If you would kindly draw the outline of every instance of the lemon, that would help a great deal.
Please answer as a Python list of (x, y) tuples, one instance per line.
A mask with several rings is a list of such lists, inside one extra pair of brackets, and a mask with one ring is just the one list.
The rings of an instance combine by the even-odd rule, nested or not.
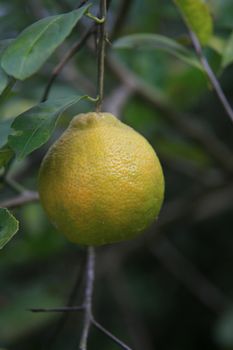
[(39, 191), (41, 202), (49, 218), (56, 228), (60, 231), (71, 241), (83, 245), (100, 245), (129, 239), (135, 237), (149, 225), (158, 215), (164, 198), (164, 178), (160, 163), (153, 149), (144, 137), (109, 113), (97, 113), (91, 112), (74, 117), (68, 128), (49, 150), (42, 163), (39, 174)]

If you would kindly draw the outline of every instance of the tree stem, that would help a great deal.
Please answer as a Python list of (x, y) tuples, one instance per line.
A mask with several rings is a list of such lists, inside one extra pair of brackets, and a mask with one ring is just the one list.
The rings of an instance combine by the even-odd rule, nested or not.
[(94, 248), (90, 246), (89, 248), (88, 246), (88, 253), (86, 271), (86, 284), (84, 302), (84, 321), (82, 333), (80, 342), (79, 346), (79, 350), (86, 350), (87, 348), (88, 334), (89, 336), (90, 327), (92, 323), (93, 316), (92, 315), (92, 301), (94, 284), (95, 270), (95, 253)]
[(121, 347), (122, 349), (127, 350), (133, 350), (122, 341), (115, 336), (100, 324), (94, 319), (93, 318), (92, 322), (95, 327), (104, 334), (108, 337), (115, 343)]
[(78, 51), (82, 49), (86, 42), (93, 33), (94, 28), (95, 24), (89, 28), (83, 36), (67, 53), (61, 60), (53, 70), (52, 74), (51, 75), (45, 88), (45, 90), (41, 99), (41, 102), (45, 102), (48, 98), (52, 86), (59, 75), (65, 66), (70, 60)]
[(17, 207), (39, 200), (39, 196), (37, 192), (28, 190), (12, 198), (6, 199), (1, 202), (0, 203), (0, 207), (4, 207), (10, 209), (8, 208), (13, 208)]
[(201, 45), (195, 33), (191, 31), (190, 32), (190, 36), (195, 50), (205, 71), (212, 86), (216, 93), (218, 98), (222, 105), (225, 110), (225, 111), (233, 123), (233, 110), (224, 93), (221, 86), (212, 69), (210, 66), (208, 61), (203, 53)]
[(105, 58), (105, 51), (106, 31), (106, 21), (107, 11), (106, 0), (100, 0), (100, 6), (99, 4), (100, 9), (99, 14), (100, 18), (104, 18), (105, 19), (103, 23), (99, 24), (98, 46), (98, 89), (97, 94), (99, 98), (96, 105), (96, 111), (99, 112), (101, 111), (103, 99), (104, 91), (104, 78)]

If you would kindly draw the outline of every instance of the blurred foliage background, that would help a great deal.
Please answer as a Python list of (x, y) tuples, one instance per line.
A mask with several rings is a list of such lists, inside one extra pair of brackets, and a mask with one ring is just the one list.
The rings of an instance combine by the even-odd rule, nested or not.
[[(95, 286), (94, 307), (96, 318), (135, 350), (178, 350), (211, 349), (228, 350), (233, 349), (233, 217), (233, 151), (232, 125), (202, 72), (161, 51), (153, 49), (115, 50), (109, 45), (109, 51), (114, 51), (114, 56), (107, 56), (105, 106), (106, 110), (114, 113), (145, 136), (155, 148), (163, 165), (166, 182), (166, 198), (159, 220), (141, 237), (133, 241), (104, 247), (97, 249), (97, 273)], [(48, 313), (33, 314), (26, 309), (33, 307), (52, 307), (65, 305), (71, 291), (75, 289), (75, 304), (79, 306), (82, 294), (83, 280), (76, 286), (77, 275), (82, 274), (85, 260), (85, 250), (66, 241), (49, 223), (39, 203), (31, 203), (13, 210), (14, 215), (20, 220), (20, 231), (0, 253), (0, 350), (76, 349), (82, 325), (82, 317), (78, 313), (69, 315), (62, 326), (61, 315)], [(183, 41), (187, 40), (187, 30), (178, 11), (172, 2), (167, 0), (112, 1), (109, 13), (110, 42), (122, 36), (134, 33), (157, 33)], [(77, 0), (0, 0), (0, 40), (16, 37), (26, 27), (40, 18), (53, 14), (62, 13), (76, 7)], [(83, 19), (77, 28), (41, 69), (39, 73), (23, 82), (18, 82), (6, 101), (0, 105), (1, 115), (6, 119), (18, 115), (39, 101), (52, 70), (85, 29), (91, 23), (89, 19)], [(87, 44), (65, 67), (51, 90), (51, 97), (68, 96), (75, 93), (95, 95), (96, 77), (96, 56)], [(71, 108), (63, 115), (51, 140), (43, 147), (21, 162), (14, 162), (8, 176), (29, 189), (36, 191), (39, 164), (48, 147), (62, 132), (73, 115), (94, 108), (89, 102), (84, 101)], [(214, 21), (215, 44), (224, 43), (229, 37), (233, 29), (233, 2), (229, 0), (209, 0)], [(221, 51), (208, 47), (204, 51), (220, 81), (227, 98), (233, 104), (233, 65), (221, 70)], [(88, 348), (114, 350), (118, 347), (93, 328)], [(1, 200), (15, 196), (14, 191), (1, 183)]]

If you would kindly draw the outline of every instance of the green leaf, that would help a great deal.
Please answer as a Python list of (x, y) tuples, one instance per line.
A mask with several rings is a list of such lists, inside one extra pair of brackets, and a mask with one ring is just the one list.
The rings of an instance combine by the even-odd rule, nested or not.
[(7, 145), (7, 139), (11, 132), (11, 125), (13, 120), (12, 119), (8, 119), (6, 120), (0, 121), (0, 168), (4, 167), (12, 157), (13, 156), (13, 152)]
[(5, 208), (0, 208), (0, 249), (2, 249), (12, 238), (16, 233), (18, 231), (19, 225), (19, 224), (15, 217)]
[(161, 35), (153, 34), (133, 34), (119, 39), (114, 43), (114, 47), (123, 49), (126, 48), (130, 49), (134, 48), (145, 49), (159, 49), (167, 52), (171, 54), (192, 66), (199, 69), (203, 71), (203, 68), (194, 54), (189, 50), (172, 39)]
[(224, 49), (222, 57), (222, 62), (221, 64), (222, 68), (225, 68), (233, 62), (233, 31), (229, 38)]
[(56, 125), (57, 120), (63, 111), (72, 105), (76, 103), (87, 96), (72, 96), (72, 97), (55, 100), (49, 100), (45, 102), (39, 104), (35, 106), (23, 113), (18, 116), (15, 120), (12, 125), (13, 130), (8, 139), (8, 145), (12, 148), (16, 155), (18, 159), (22, 159), (33, 151), (40, 147), (47, 142), (51, 135)]
[(0, 148), (0, 168), (4, 167), (9, 161), (12, 157), (13, 156), (13, 152), (9, 147), (5, 146), (5, 147)]
[(221, 57), (226, 45), (226, 40), (223, 38), (219, 36), (214, 36), (214, 35), (209, 39), (208, 43), (208, 47), (209, 47), (219, 54)]
[(207, 4), (202, 0), (173, 0), (179, 9), (188, 27), (196, 34), (200, 41), (203, 45), (207, 43), (212, 34), (213, 30), (213, 23), (209, 8)]
[(8, 119), (0, 122), (0, 147), (4, 146), (7, 142), (8, 137), (11, 131), (11, 129), (12, 119)]
[(0, 68), (0, 95), (3, 92), (6, 87), (8, 82), (8, 78), (5, 72), (3, 71), (1, 67)]
[[(8, 82), (8, 78), (6, 74), (0, 66), (0, 96), (6, 87)], [(12, 41), (10, 40), (4, 40), (0, 41), (0, 55), (2, 55), (2, 53), (7, 46)]]
[(74, 27), (87, 10), (90, 5), (88, 5), (68, 13), (49, 17), (38, 21), (25, 29), (8, 47), (3, 54), (2, 59), (2, 67), (6, 73), (18, 79), (23, 80), (27, 78), (39, 70), (39, 69), (54, 51), (66, 38), (71, 32)]

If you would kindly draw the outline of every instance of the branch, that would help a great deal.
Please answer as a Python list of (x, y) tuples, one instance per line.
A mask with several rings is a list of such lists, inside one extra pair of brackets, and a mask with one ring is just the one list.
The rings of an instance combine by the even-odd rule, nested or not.
[(114, 342), (118, 345), (123, 349), (128, 350), (133, 350), (129, 347), (124, 343), (116, 337), (110, 332), (106, 329), (94, 319), (92, 319), (92, 324), (99, 330), (108, 337)]
[(79, 350), (87, 350), (87, 344), (90, 328), (92, 324), (101, 331), (117, 344), (123, 348), (127, 350), (132, 350), (127, 345), (107, 330), (96, 321), (95, 320), (92, 313), (92, 306), (93, 292), (95, 269), (95, 253), (93, 247), (88, 247), (88, 253), (87, 262), (85, 274), (86, 274), (86, 284), (84, 296), (84, 303), (80, 306), (71, 306), (52, 308), (33, 308), (28, 310), (35, 313), (48, 312), (61, 313), (59, 312), (66, 313), (77, 312), (84, 311), (84, 323), (79, 346)]
[(28, 190), (24, 189), (26, 188), (24, 187), (19, 183), (13, 179), (10, 178), (6, 176), (6, 172), (5, 174), (4, 179), (5, 184), (10, 188), (17, 193), (20, 193), (21, 194), (28, 191)]
[[(79, 350), (86, 350), (90, 328), (92, 324), (124, 349), (131, 350), (131, 349), (102, 326), (94, 320), (92, 313), (92, 303), (95, 272), (95, 253), (93, 247), (88, 247), (88, 254), (86, 270), (86, 285), (85, 289), (84, 302), (82, 306), (70, 306), (55, 308), (34, 308), (30, 310), (33, 312), (67, 312), (84, 311), (84, 317), (83, 328), (79, 345)], [(99, 99), (95, 110), (100, 111), (102, 106), (104, 87), (104, 75), (105, 53), (105, 43), (106, 37), (105, 26), (107, 11), (107, 0), (100, 0), (100, 17), (104, 18), (104, 22), (99, 25), (99, 33), (98, 74), (98, 91)], [(42, 101), (46, 100), (53, 84), (56, 78), (66, 64), (73, 56), (84, 44), (93, 31), (96, 26), (96, 23), (94, 23), (79, 42), (73, 46), (69, 52), (63, 57), (59, 64), (55, 67), (47, 85), (43, 96)], [(108, 0), (108, 5), (111, 3)]]
[(158, 111), (178, 128), (182, 132), (197, 143), (201, 145), (214, 160), (227, 172), (233, 174), (233, 159), (232, 154), (228, 149), (215, 135), (198, 123), (190, 118), (184, 118), (182, 114), (176, 111), (168, 104), (157, 90), (139, 78), (132, 72), (113, 55), (108, 55), (106, 61), (106, 62), (111, 71), (117, 76), (119, 80), (132, 89), (137, 94), (146, 101), (154, 106)]
[(39, 200), (39, 196), (37, 192), (31, 191), (26, 191), (21, 194), (12, 198), (4, 200), (5, 201), (0, 202), (0, 207), (10, 208), (14, 208), (32, 202), (37, 201)]
[(214, 89), (217, 95), (227, 114), (233, 123), (233, 110), (230, 105), (222, 89), (220, 84), (217, 79), (204, 54), (202, 50), (202, 48), (198, 39), (195, 33), (191, 31), (188, 32), (190, 32), (190, 36), (195, 50), (206, 73), (212, 86)]
[(71, 48), (54, 69), (49, 79), (47, 84), (42, 98), (41, 101), (42, 102), (46, 101), (50, 92), (52, 86), (58, 76), (61, 72), (64, 67), (73, 56), (79, 51), (80, 51), (88, 39), (93, 33), (93, 32), (95, 25), (94, 23), (86, 32), (80, 40)]
[(28, 310), (34, 313), (54, 312), (56, 313), (71, 312), (82, 311), (84, 310), (84, 306), (68, 306), (64, 307), (48, 308), (32, 308)]
[(79, 347), (80, 350), (86, 350), (87, 348), (87, 344), (89, 332), (93, 317), (92, 314), (92, 305), (93, 289), (94, 285), (95, 265), (95, 252), (93, 247), (89, 247), (88, 250), (88, 257), (86, 269), (86, 285), (84, 301), (84, 322), (83, 329), (80, 342)]
[(96, 105), (96, 111), (99, 112), (101, 111), (103, 99), (104, 91), (104, 78), (105, 60), (105, 56), (106, 36), (106, 29), (107, 9), (106, 0), (100, 0), (100, 7), (99, 14), (100, 18), (104, 18), (104, 22), (102, 23), (98, 26), (99, 30), (98, 39), (98, 81), (97, 96), (99, 96), (99, 98)]

